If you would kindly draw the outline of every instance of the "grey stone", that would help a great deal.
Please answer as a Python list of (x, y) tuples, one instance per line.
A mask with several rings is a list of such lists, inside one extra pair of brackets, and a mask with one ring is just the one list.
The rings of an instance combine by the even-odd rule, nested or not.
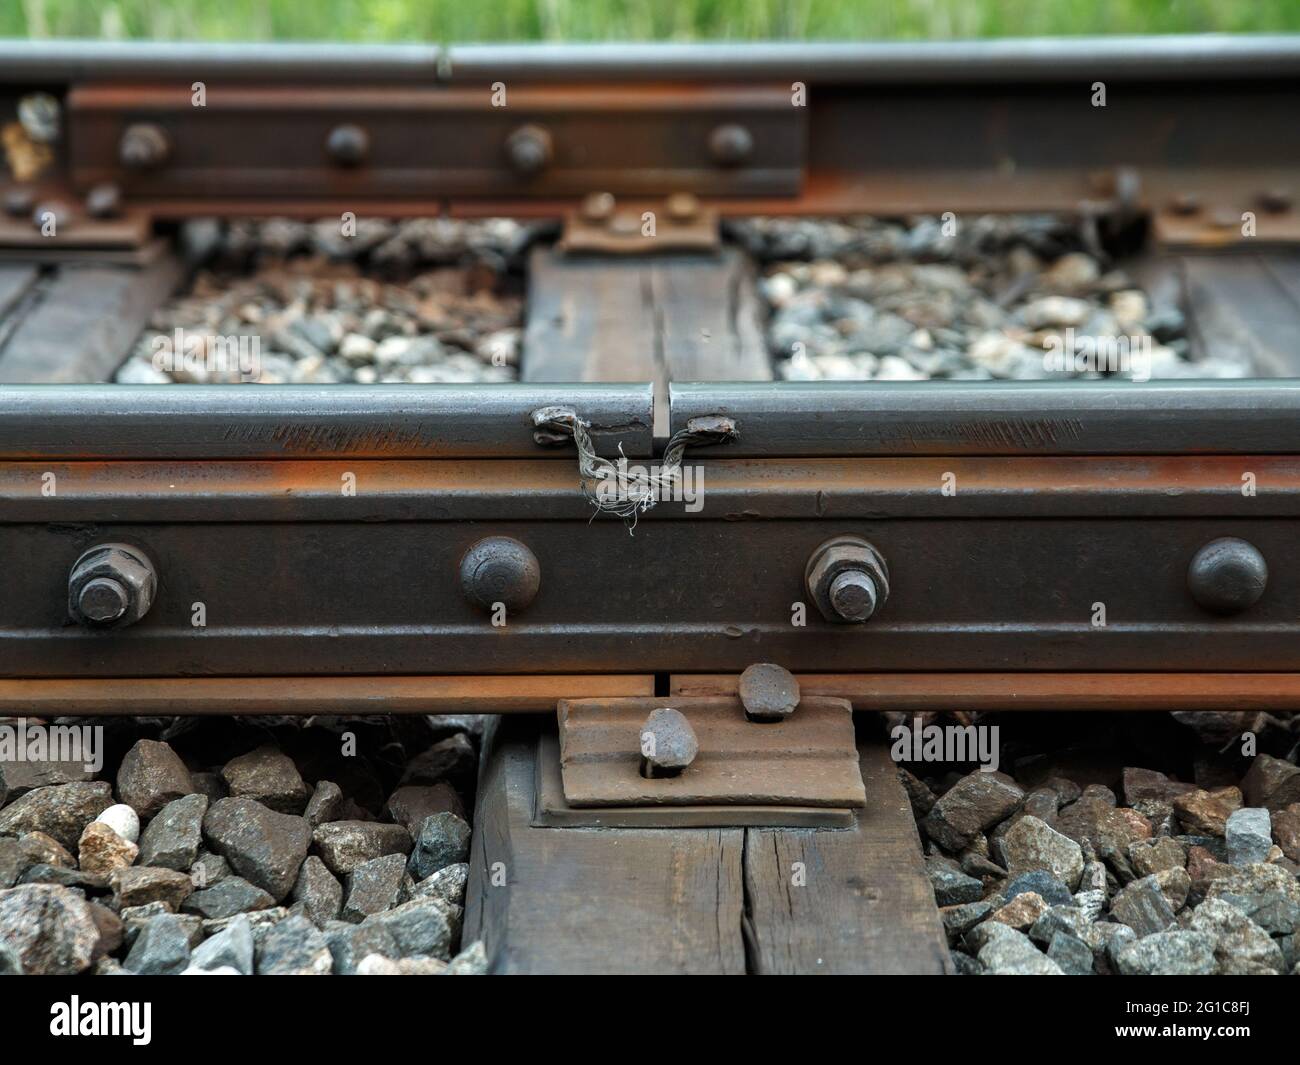
[(307, 805), (304, 815), (313, 829), (324, 823), (340, 819), (344, 796), (338, 785), (328, 780), (323, 780), (318, 782)]
[(222, 768), (221, 776), (229, 791), (231, 797), (252, 799), (277, 812), (291, 814), (302, 814), (312, 794), (291, 759), (276, 747), (268, 744), (231, 760)]
[(225, 857), (234, 871), (267, 892), (278, 902), (284, 899), (293, 887), (312, 840), (311, 826), (303, 818), (270, 810), (254, 800), (234, 797), (220, 800), (210, 808), (203, 822), (203, 835), (213, 850)]
[(229, 864), (223, 856), (203, 850), (198, 856), (189, 871), (196, 888), (201, 889), (212, 886), (227, 876), (232, 875)]
[(389, 798), (384, 810), (392, 819), (413, 834), (417, 831), (421, 822), (427, 817), (440, 812), (448, 812), (465, 819), (465, 809), (455, 790), (446, 781), (431, 785), (408, 785), (397, 789)]
[(1235, 866), (1245, 866), (1265, 861), (1272, 846), (1272, 824), (1269, 810), (1261, 807), (1247, 807), (1233, 811), (1226, 820), (1225, 839), (1229, 863)]
[(466, 888), (468, 879), (469, 867), (467, 863), (456, 863), (440, 869), (418, 884), (414, 890), (414, 897), (438, 897), (451, 904), (460, 906), (464, 905)]
[(259, 975), (329, 975), (332, 969), (333, 959), (324, 936), (305, 916), (290, 916), (270, 927), (255, 944), (256, 971)]
[(1032, 815), (1025, 815), (1006, 834), (1001, 841), (1009, 875), (1013, 877), (1033, 871), (1046, 870), (1072, 890), (1078, 886), (1082, 877), (1084, 862), (1082, 850), (1079, 844)]
[(486, 975), (489, 970), (489, 960), (487, 956), (485, 946), (482, 940), (476, 940), (459, 952), (450, 962), (445, 971), (446, 975)]
[(937, 855), (926, 859), (926, 872), (934, 892), (936, 903), (940, 906), (949, 906), (974, 902), (980, 899), (984, 889), (981, 881), (965, 874), (949, 859)]
[(1121, 949), (1115, 957), (1119, 973), (1123, 975), (1210, 975), (1217, 971), (1213, 937), (1198, 931), (1175, 930), (1158, 932), (1143, 937)]
[(1078, 908), (1087, 921), (1095, 921), (1106, 908), (1107, 900), (1107, 893), (1103, 890), (1090, 889), (1078, 892), (1073, 896), (1073, 905)]
[(25, 758), (21, 760), (0, 760), (0, 805), (12, 801), (37, 788), (56, 786), (70, 783), (92, 781), (95, 772), (86, 769), (84, 760), (60, 761), (47, 758)]
[(1024, 791), (1004, 774), (975, 771), (960, 780), (937, 800), (922, 824), (926, 834), (944, 849), (956, 852), (968, 846), (979, 833), (1014, 813), (1024, 799)]
[(1230, 875), (1217, 878), (1210, 882), (1205, 893), (1207, 899), (1221, 899), (1235, 907), (1271, 935), (1276, 936), (1294, 934), (1300, 930), (1300, 883), (1295, 876), (1277, 865), (1260, 863), (1235, 869)]
[(272, 926), (291, 915), (289, 910), (281, 905), (270, 909), (254, 911), (228, 918), (201, 920), (201, 930), (204, 935), (211, 936), (219, 934), (227, 929), (234, 922), (241, 919), (247, 920), (255, 939)]
[(167, 904), (174, 913), (180, 909), (183, 902), (193, 892), (193, 885), (188, 874), (166, 869), (151, 867), (132, 867), (115, 871), (109, 878), (117, 905), (121, 908), (140, 906), (155, 901), (161, 901)]
[(450, 813), (439, 813), (426, 818), (419, 827), (410, 856), (408, 867), (413, 877), (419, 881), (449, 865), (465, 862), (468, 856), (471, 830), (464, 820)]
[(1127, 848), (1127, 856), (1131, 867), (1139, 878), (1165, 870), (1185, 867), (1187, 858), (1186, 849), (1183, 845), (1171, 838), (1153, 838), (1134, 842)]
[(1136, 933), (1127, 925), (1109, 922), (1095, 922), (1087, 929), (1083, 939), (1092, 948), (1094, 959), (1094, 967), (1098, 973), (1105, 975), (1117, 972), (1116, 958), (1120, 950), (1137, 940)]
[(1058, 933), (1063, 932), (1077, 938), (1084, 938), (1091, 921), (1076, 905), (1056, 905), (1042, 913), (1027, 932), (1034, 942), (1046, 947)]
[(12, 887), (16, 882), (19, 876), (27, 867), (17, 838), (5, 836), (0, 838), (0, 890)]
[(174, 914), (163, 914), (149, 919), (139, 933), (124, 963), (126, 969), (138, 975), (164, 975), (181, 973), (190, 963), (190, 932), (183, 922)]
[(153, 817), (168, 803), (197, 790), (188, 770), (168, 744), (142, 738), (128, 751), (119, 768), (117, 779), (117, 792), (122, 802), (132, 807), (144, 819)]
[(47, 864), (71, 869), (76, 867), (76, 861), (72, 854), (57, 841), (45, 833), (38, 831), (30, 831), (18, 837), (19, 861), (21, 870), (37, 864)]
[(409, 854), (412, 847), (411, 834), (401, 825), (351, 820), (324, 823), (315, 829), (311, 837), (315, 848), (330, 871), (340, 876), (345, 876), (364, 863), (389, 854)]
[(40, 884), (55, 885), (77, 890), (86, 894), (102, 894), (109, 890), (108, 878), (100, 874), (83, 872), (76, 869), (39, 863), (29, 866), (19, 877), (18, 884)]
[(1091, 975), (1094, 971), (1094, 960), (1091, 948), (1085, 941), (1065, 931), (1058, 931), (1053, 936), (1047, 951), (1047, 957), (1058, 965), (1065, 975)]
[(367, 917), (387, 910), (397, 905), (406, 873), (406, 858), (400, 854), (391, 854), (374, 859), (359, 866), (348, 875), (346, 901), (343, 906), (342, 914), (343, 920), (359, 923)]
[(270, 894), (241, 877), (227, 876), (210, 887), (193, 893), (181, 905), (182, 911), (195, 914), (209, 920), (216, 920), (258, 910), (264, 910), (273, 907), (276, 901)]
[(342, 975), (354, 975), (361, 961), (368, 956), (377, 955), (395, 960), (401, 951), (392, 933), (382, 925), (370, 921), (360, 925), (335, 922), (323, 931), (332, 956), (334, 973)]
[(210, 802), (205, 794), (195, 793), (171, 801), (158, 812), (145, 828), (140, 841), (139, 864), (168, 868), (179, 871), (189, 871), (197, 858), (202, 841), (202, 823)]
[(957, 905), (944, 907), (939, 910), (948, 940), (953, 943), (959, 942), (965, 934), (993, 913), (994, 907), (989, 901), (978, 901)]
[(1191, 888), (1190, 876), (1183, 868), (1176, 868), (1161, 870), (1153, 875), (1171, 909), (1176, 913), (1186, 904)]
[(254, 968), (254, 943), (251, 925), (247, 916), (240, 915), (236, 917), (221, 931), (210, 937), (192, 951), (191, 965), (200, 969), (213, 970), (224, 967), (232, 968), (242, 975), (252, 975)]
[(1220, 973), (1232, 975), (1249, 975), (1259, 973), (1281, 973), (1285, 971), (1283, 952), (1268, 934), (1235, 907), (1220, 899), (1207, 899), (1192, 912), (1187, 924), (1189, 930), (1204, 933), (1214, 938), (1214, 952)]
[(85, 826), (113, 803), (111, 787), (107, 782), (91, 781), (36, 788), (23, 795), (0, 811), (0, 835), (22, 836), (27, 833), (40, 832), (49, 836), (68, 852), (75, 853)]
[(400, 781), (400, 785), (417, 784), (434, 784), (447, 779), (454, 785), (466, 785), (472, 783), (477, 771), (478, 758), (473, 745), (463, 733), (456, 733), (433, 745), (409, 762)]
[(87, 902), (70, 889), (54, 885), (30, 884), (0, 891), (0, 941), (6, 945), (25, 973), (40, 975), (74, 975), (85, 970), (120, 943), (121, 931), (120, 920), (115, 927), (100, 914), (103, 909)]
[(1009, 902), (1022, 892), (1035, 892), (1051, 905), (1068, 905), (1074, 900), (1071, 892), (1064, 882), (1047, 870), (1035, 870), (1017, 876), (1009, 882), (1003, 892), (1005, 899)]
[(1300, 802), (1300, 767), (1285, 760), (1266, 754), (1259, 754), (1254, 759), (1242, 783), (1245, 799), (1251, 806), (1264, 808), (1275, 813), (1294, 803)]
[(228, 796), (228, 790), (217, 772), (191, 772), (191, 778), (197, 794), (201, 794), (208, 798), (210, 804)]
[[(343, 886), (316, 855), (309, 855), (303, 864), (291, 896), (295, 902), (301, 903), (307, 917), (319, 927), (339, 917), (343, 901)], [(404, 865), (404, 858), (400, 855), (394, 856), (400, 867)]]
[(973, 957), (959, 950), (950, 950), (950, 955), (956, 975), (981, 975), (984, 971), (983, 966)]
[(393, 935), (402, 956), (427, 955), (446, 960), (450, 960), (450, 946), (453, 939), (453, 932), (444, 904), (435, 899), (416, 899), (369, 918), (365, 923), (378, 923)]
[(1175, 914), (1161, 889), (1155, 875), (1135, 881), (1116, 894), (1110, 905), (1111, 915), (1117, 920), (1133, 929), (1139, 938), (1166, 931), (1175, 924)]
[[(977, 955), (979, 961), (992, 975), (1061, 975), (1062, 971), (1058, 965), (1039, 951), (1025, 934), (995, 922), (985, 922), (979, 929), (989, 929), (990, 933), (985, 939)], [(999, 928), (1005, 930), (1001, 933), (992, 931)]]

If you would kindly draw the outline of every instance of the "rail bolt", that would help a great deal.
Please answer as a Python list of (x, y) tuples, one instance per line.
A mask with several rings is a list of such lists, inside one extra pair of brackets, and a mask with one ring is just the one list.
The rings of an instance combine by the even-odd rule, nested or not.
[(81, 623), (97, 627), (120, 627), (134, 623), (144, 616), (150, 608), (156, 591), (157, 581), (154, 567), (146, 555), (136, 547), (117, 543), (95, 545), (81, 555), (71, 569), (68, 582), (70, 615)]
[(1220, 538), (1207, 543), (1194, 555), (1188, 569), (1187, 584), (1192, 597), (1205, 610), (1221, 614), (1229, 614), (1241, 612), (1256, 603), (1264, 593), (1268, 577), (1267, 563), (1258, 549), (1246, 541), (1236, 538)]
[(526, 177), (535, 176), (549, 165), (553, 156), (553, 145), (550, 133), (544, 127), (529, 124), (514, 130), (507, 138), (505, 144), (506, 156), (511, 167), (518, 175)]
[(470, 600), (484, 610), (492, 611), (497, 603), (503, 604), (508, 613), (517, 613), (527, 608), (535, 598), (540, 586), (540, 565), (535, 555), (526, 545), (510, 537), (494, 536), (478, 541), (464, 555), (460, 564), (460, 579), (463, 591)]
[(151, 123), (135, 123), (126, 128), (119, 143), (119, 160), (124, 167), (134, 170), (145, 170), (158, 167), (165, 163), (171, 152), (170, 140), (166, 132), (160, 127)]
[(825, 620), (836, 623), (861, 623), (867, 621), (886, 601), (889, 589), (888, 572), (884, 559), (870, 543), (858, 537), (846, 535), (832, 538), (820, 545), (809, 557), (805, 571), (805, 582), (807, 591)]
[(326, 151), (330, 159), (339, 166), (356, 166), (364, 162), (369, 155), (370, 141), (369, 136), (364, 128), (353, 124), (343, 124), (331, 129), (326, 141)]
[(723, 166), (737, 166), (749, 160), (754, 148), (753, 136), (745, 126), (737, 124), (724, 124), (716, 127), (710, 135), (708, 143), (710, 154), (715, 162)]

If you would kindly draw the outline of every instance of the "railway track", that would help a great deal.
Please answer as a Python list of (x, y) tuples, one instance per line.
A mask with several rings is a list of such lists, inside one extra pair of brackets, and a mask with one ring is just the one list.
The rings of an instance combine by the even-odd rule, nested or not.
[[(1300, 49), (1293, 39), (1176, 39), (982, 45), (535, 49), (0, 45), (0, 113), (8, 124), (0, 254), (0, 557), (17, 560), (0, 613), (0, 711), (16, 715), (503, 714), (483, 753), (465, 921), (501, 971), (951, 971), (905, 790), (878, 738), (853, 732), (852, 711), (1300, 710), (1299, 579), (1289, 566), (1300, 503), (1300, 393), (1294, 337), (1300, 314), (1299, 144), (1291, 134)], [(728, 238), (730, 220), (759, 215), (934, 214), (953, 221), (1004, 211), (1068, 214), (1095, 253), (1172, 296), (1193, 322), (1194, 355), (1242, 350), (1256, 371), (1250, 380), (809, 382), (772, 379), (752, 258)], [(200, 258), (193, 219), (422, 217), (525, 218), (532, 224), (519, 382), (487, 385), (106, 385), (152, 314)], [(735, 793), (643, 781), (632, 749), (601, 758), (588, 801), (575, 801), (581, 744), (601, 744), (580, 708), (643, 713), (653, 705), (685, 707), (701, 735), (701, 759), (738, 757)], [(774, 727), (743, 721), (736, 677), (767, 661), (797, 675), (803, 712)], [(797, 768), (804, 745), (848, 770), (858, 788), (819, 794)], [(676, 463), (682, 474), (659, 499), (636, 471)], [(822, 871), (807, 896), (786, 887), (789, 862)], [(820, 699), (842, 729), (821, 738), (810, 705)], [(746, 745), (769, 728), (786, 730), (773, 753)], [(602, 485), (636, 522), (600, 513)]]

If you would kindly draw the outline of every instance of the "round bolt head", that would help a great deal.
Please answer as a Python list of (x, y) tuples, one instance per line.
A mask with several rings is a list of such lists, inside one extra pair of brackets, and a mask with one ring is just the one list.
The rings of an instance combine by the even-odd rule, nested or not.
[(652, 710), (640, 732), (639, 739), (643, 775), (649, 777), (675, 776), (692, 763), (699, 751), (698, 740), (687, 718), (677, 709), (664, 707)]
[(85, 201), (86, 213), (95, 218), (110, 218), (115, 216), (120, 212), (122, 195), (118, 186), (110, 183), (105, 183), (94, 187), (88, 192)]
[(110, 577), (95, 577), (82, 587), (78, 599), (78, 604), (81, 612), (87, 620), (100, 624), (107, 624), (118, 620), (125, 614), (129, 606), (129, 597), (126, 588), (118, 581)]
[(508, 613), (516, 613), (527, 608), (535, 598), (540, 586), (540, 564), (531, 550), (521, 542), (509, 537), (496, 536), (477, 541), (463, 557), (460, 566), (460, 579), (463, 591), (472, 602), (486, 611), (492, 611), (497, 603), (503, 604)]
[(780, 722), (793, 714), (799, 703), (800, 691), (798, 683), (790, 672), (779, 665), (768, 663), (750, 665), (742, 673), (739, 680), (739, 695), (749, 720), (759, 722)]
[(608, 220), (613, 214), (616, 204), (615, 197), (609, 192), (596, 192), (586, 196), (582, 202), (581, 209), (581, 215), (587, 222), (600, 222)]
[(505, 146), (508, 161), (517, 174), (528, 177), (538, 174), (548, 166), (552, 157), (552, 141), (549, 132), (542, 127), (534, 125), (526, 125), (512, 132), (507, 139)]
[(698, 198), (690, 193), (675, 193), (669, 197), (666, 204), (669, 217), (678, 222), (687, 222), (695, 218), (700, 210), (700, 204)]
[(1264, 593), (1268, 578), (1268, 570), (1264, 557), (1252, 544), (1237, 538), (1219, 538), (1205, 545), (1195, 554), (1189, 566), (1187, 578), (1188, 589), (1197, 603), (1205, 610), (1221, 614), (1239, 613), (1255, 604)]
[(364, 162), (369, 153), (369, 135), (362, 127), (352, 124), (343, 124), (332, 129), (327, 138), (326, 145), (327, 154), (336, 163), (343, 166), (354, 166)]
[(837, 614), (847, 622), (863, 622), (869, 619), (874, 612), (876, 603), (876, 592), (873, 580), (867, 573), (856, 570), (847, 570), (838, 574), (833, 580), (829, 589), (829, 599)]
[(709, 150), (714, 161), (723, 166), (736, 166), (748, 160), (752, 154), (754, 145), (752, 134), (745, 126), (738, 124), (723, 124), (713, 130), (709, 139)]

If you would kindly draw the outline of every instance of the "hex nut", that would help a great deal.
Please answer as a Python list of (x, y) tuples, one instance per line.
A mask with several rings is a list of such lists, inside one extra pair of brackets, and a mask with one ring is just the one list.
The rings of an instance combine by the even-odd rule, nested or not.
[(1268, 567), (1263, 555), (1250, 542), (1237, 538), (1226, 537), (1213, 540), (1198, 550), (1189, 564), (1187, 579), (1188, 591), (1204, 610), (1219, 614), (1239, 613), (1253, 605), (1262, 597), (1268, 582)]
[(810, 555), (805, 570), (805, 583), (807, 594), (827, 621), (839, 624), (854, 624), (866, 622), (885, 604), (889, 593), (888, 571), (883, 556), (867, 541), (859, 537), (844, 535), (825, 541)]
[(540, 588), (540, 565), (535, 555), (526, 545), (510, 537), (494, 536), (476, 542), (460, 560), (460, 578), (462, 589), (471, 602), (486, 611), (492, 611), (497, 603), (503, 603), (508, 613), (517, 613), (527, 608), (535, 598)]
[(141, 619), (149, 611), (156, 593), (157, 581), (155, 570), (147, 555), (135, 546), (117, 543), (95, 545), (82, 553), (71, 569), (68, 581), (68, 607), (70, 615), (80, 623), (97, 628), (124, 627)]

